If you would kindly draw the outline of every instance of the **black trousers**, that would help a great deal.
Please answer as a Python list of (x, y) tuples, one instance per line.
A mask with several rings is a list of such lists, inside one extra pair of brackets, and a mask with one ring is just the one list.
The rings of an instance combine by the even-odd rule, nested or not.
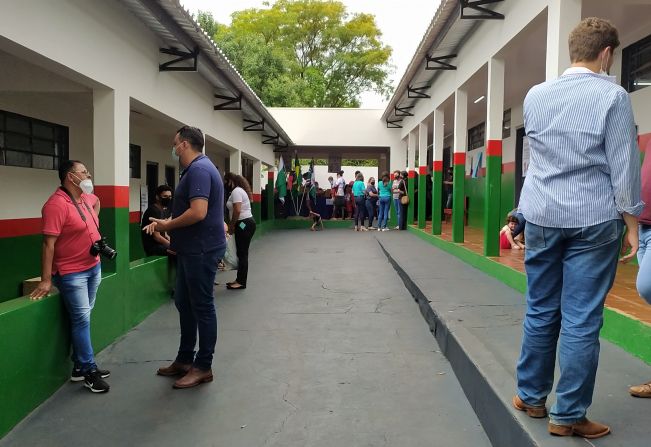
[(238, 221), (235, 227), (235, 237), (236, 251), (238, 258), (238, 266), (236, 279), (237, 283), (243, 286), (246, 286), (248, 273), (248, 261), (249, 247), (254, 234), (256, 230), (256, 224), (254, 218), (249, 218)]
[(401, 203), (401, 209), (399, 226), (400, 230), (406, 230), (407, 228), (407, 219), (408, 205), (405, 205)]
[(334, 217), (337, 218), (344, 218), (345, 201), (344, 196), (335, 196), (334, 203)]

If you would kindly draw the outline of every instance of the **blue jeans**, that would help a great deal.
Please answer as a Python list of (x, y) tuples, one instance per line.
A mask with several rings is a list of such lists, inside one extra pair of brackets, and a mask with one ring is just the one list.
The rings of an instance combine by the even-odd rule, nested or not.
[(568, 425), (582, 421), (586, 416), (587, 408), (591, 405), (600, 348), (599, 334), (603, 321), (603, 307), (606, 296), (614, 281), (623, 226), (622, 220), (612, 220), (597, 225), (581, 228), (558, 228), (542, 227), (528, 222), (525, 228), (526, 249), (525, 254), (525, 264), (528, 286), (526, 297), (527, 308), (523, 326), (522, 348), (517, 367), (517, 384), (519, 397), (528, 405), (543, 405), (553, 386), (557, 341), (559, 344), (558, 354), (561, 374), (556, 389), (557, 399), (550, 412), (550, 420), (555, 423)]
[(57, 274), (53, 276), (54, 285), (58, 288), (70, 318), (71, 327), (72, 359), (75, 367), (85, 374), (97, 368), (95, 362), (90, 333), (90, 315), (95, 303), (96, 295), (101, 279), (101, 264), (99, 263), (90, 269), (80, 272), (61, 275)]
[[(191, 364), (202, 370), (210, 370), (217, 338), (217, 320), (213, 294), (214, 281), (218, 262), (223, 256), (225, 252), (225, 246), (219, 249), (197, 254), (177, 254), (177, 279), (175, 297), (175, 302), (179, 315), (181, 334), (179, 350), (175, 361), (185, 364)], [(197, 331), (199, 338), (199, 349), (195, 357), (195, 348), (197, 340)]]
[[(639, 241), (640, 239), (639, 249), (637, 255), (639, 269), (636, 282), (638, 293), (651, 305), (651, 225), (639, 224)], [(646, 250), (650, 252), (648, 256), (646, 256)]]
[(401, 219), (400, 221), (401, 213), (401, 205), (399, 197), (398, 199), (394, 198), (393, 201), (396, 214), (396, 218), (397, 226), (400, 226)]
[(378, 224), (378, 228), (386, 228), (388, 220), (389, 215), (390, 203), (390, 197), (380, 197), (379, 201)]
[(368, 226), (371, 227), (373, 226), (373, 222), (375, 217), (375, 211), (376, 207), (375, 205), (379, 199), (375, 198), (367, 198), (365, 203), (366, 207), (366, 213), (368, 220)]
[(366, 210), (366, 206), (365, 204), (366, 200), (364, 196), (356, 196), (355, 199), (355, 226), (364, 226), (364, 221)]

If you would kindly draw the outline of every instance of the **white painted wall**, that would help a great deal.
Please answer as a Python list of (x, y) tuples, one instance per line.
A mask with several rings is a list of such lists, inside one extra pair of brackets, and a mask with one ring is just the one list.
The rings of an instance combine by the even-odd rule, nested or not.
[[(378, 175), (378, 167), (356, 166), (342, 166), (341, 168), (344, 172), (343, 176), (347, 183), (354, 180), (354, 173), (359, 170), (363, 174), (365, 183), (368, 183), (369, 178), (374, 177), (377, 181)], [(328, 166), (315, 166), (315, 179), (321, 189), (328, 189), (329, 187), (328, 177), (331, 175), (336, 182), (337, 177), (336, 173), (328, 172)], [(303, 172), (306, 172), (307, 167), (303, 167)]]

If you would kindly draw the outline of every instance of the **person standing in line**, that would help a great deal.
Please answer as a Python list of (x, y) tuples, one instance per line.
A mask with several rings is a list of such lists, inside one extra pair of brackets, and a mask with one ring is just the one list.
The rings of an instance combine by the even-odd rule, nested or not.
[(337, 174), (337, 178), (334, 187), (334, 219), (344, 219), (345, 205), (345, 189), (346, 183), (343, 177), (344, 171), (340, 170)]
[(400, 208), (399, 229), (402, 230), (407, 230), (407, 224), (408, 204), (402, 204), (402, 198), (408, 195), (407, 186), (407, 182), (408, 174), (406, 171), (402, 171), (400, 175), (400, 181), (398, 186), (399, 196), (399, 200), (398, 200)]
[(256, 223), (253, 217), (251, 207), (252, 192), (249, 183), (243, 176), (235, 174), (229, 172), (225, 174), (224, 179), (226, 190), (231, 192), (227, 201), (227, 207), (230, 214), (228, 233), (235, 236), (236, 252), (238, 259), (238, 264), (236, 281), (227, 283), (227, 289), (234, 290), (246, 289), (248, 274), (248, 257), (250, 244), (256, 230)]
[(100, 253), (107, 255), (105, 250), (97, 250), (99, 241), (104, 241), (99, 232), (99, 199), (92, 194), (93, 186), (90, 174), (82, 162), (74, 160), (61, 161), (58, 172), (61, 185), (50, 197), (44, 205), (42, 211), (43, 234), (41, 280), (37, 287), (30, 295), (30, 299), (39, 300), (49, 294), (53, 281), (60, 293), (70, 318), (73, 367), (70, 380), (75, 382), (83, 381), (85, 387), (95, 394), (109, 392), (110, 386), (104, 379), (110, 376), (110, 371), (99, 369), (95, 361), (90, 329), (90, 318), (101, 279), (101, 270)]
[[(171, 242), (170, 249), (177, 254), (177, 276), (175, 302), (179, 315), (181, 334), (178, 353), (173, 363), (166, 367), (159, 368), (157, 373), (162, 376), (183, 376), (174, 382), (173, 388), (181, 389), (193, 387), (213, 380), (212, 363), (217, 337), (217, 322), (214, 301), (213, 288), (218, 261), (223, 258), (226, 247), (226, 241), (223, 229), (224, 219), (224, 186), (218, 170), (209, 158), (203, 154), (204, 136), (198, 128), (183, 126), (175, 135), (172, 148), (173, 156), (178, 158), (183, 169), (180, 180), (175, 192), (171, 219), (166, 220), (151, 218), (152, 223), (143, 229), (151, 235), (154, 231), (170, 233)], [(197, 332), (199, 348), (195, 356), (195, 346), (197, 342)]]
[(400, 201), (401, 193), (400, 187), (401, 183), (401, 172), (397, 169), (394, 173), (394, 179), (392, 183), (392, 195), (398, 224), (396, 225), (395, 229), (398, 230), (400, 229), (401, 215), (401, 205)]
[(365, 193), (366, 199), (366, 211), (368, 219), (368, 230), (375, 230), (373, 223), (376, 213), (378, 198), (379, 198), (378, 191), (374, 177), (370, 177)]
[(359, 173), (356, 175), (356, 179), (353, 185), (352, 190), (355, 202), (355, 231), (368, 231), (364, 225), (364, 221), (366, 206), (366, 200), (365, 196), (366, 192), (366, 188), (364, 184), (363, 174)]
[(383, 172), (380, 180), (378, 184), (379, 196), (378, 228), (378, 231), (388, 231), (387, 225), (389, 213), (392, 189), (388, 172)]
[[(645, 155), (641, 171), (641, 197), (646, 205), (642, 213), (639, 218), (639, 248), (637, 254), (639, 268), (636, 282), (637, 290), (641, 297), (645, 299), (647, 303), (651, 304), (651, 205), (651, 164), (651, 142), (646, 146)], [(630, 387), (629, 392), (633, 397), (647, 398), (651, 398), (651, 381)]]
[(599, 338), (605, 298), (613, 283), (624, 225), (631, 250), (621, 261), (631, 260), (638, 250), (638, 217), (644, 205), (640, 198), (640, 166), (632, 108), (628, 93), (607, 74), (614, 61), (613, 52), (619, 45), (618, 32), (609, 21), (597, 18), (585, 18), (570, 32), (569, 49), (572, 65), (558, 78), (533, 87), (524, 100), (524, 122), (530, 145), (531, 160), (522, 191), (519, 208), (527, 222), (525, 229), (525, 268), (527, 276), (526, 310), (521, 351), (517, 366), (517, 393), (513, 398), (513, 406), (533, 417), (546, 417), (545, 401), (553, 386), (557, 345), (561, 373), (556, 388), (556, 401), (549, 413), (548, 432), (553, 435), (598, 438), (611, 433), (608, 426), (587, 419), (586, 412), (592, 401), (600, 347)]
[(444, 186), (445, 195), (446, 195), (444, 204), (444, 208), (448, 209), (452, 209), (453, 197), (453, 189), (454, 181), (453, 183), (454, 171), (454, 167), (449, 167), (445, 178), (443, 182)]

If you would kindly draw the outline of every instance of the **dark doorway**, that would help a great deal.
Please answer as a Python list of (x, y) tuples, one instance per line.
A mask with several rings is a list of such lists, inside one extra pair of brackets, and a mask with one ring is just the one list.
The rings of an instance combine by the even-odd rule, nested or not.
[(523, 169), (523, 159), (525, 157), (527, 166), (529, 161), (528, 148), (528, 142), (526, 145), (527, 152), (523, 158), (523, 152), (524, 152), (526, 135), (524, 127), (520, 127), (516, 132), (515, 170), (514, 199), (515, 199), (514, 206), (517, 207), (519, 203), (520, 195), (526, 173)]
[(146, 168), (146, 178), (148, 193), (148, 204), (150, 205), (154, 202), (156, 190), (158, 186), (158, 163), (149, 161), (147, 161)]
[(174, 166), (166, 165), (165, 168), (165, 174), (166, 184), (172, 188), (172, 190), (175, 190), (176, 180), (176, 173), (175, 168)]

